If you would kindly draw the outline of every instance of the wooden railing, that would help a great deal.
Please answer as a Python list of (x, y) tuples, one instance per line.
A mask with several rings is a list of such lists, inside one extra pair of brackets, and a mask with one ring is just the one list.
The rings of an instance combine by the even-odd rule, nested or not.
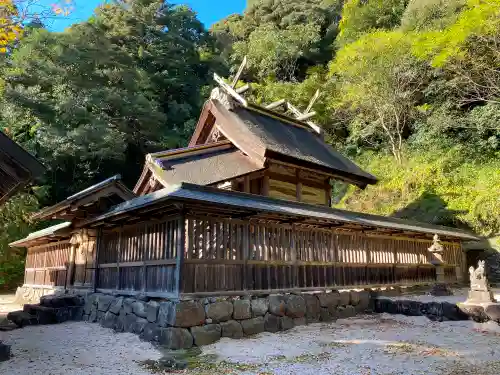
[[(197, 216), (190, 216), (185, 219), (178, 215), (159, 222), (138, 224), (106, 231), (99, 236), (97, 252), (96, 289), (103, 291), (118, 291), (125, 294), (145, 293), (151, 296), (174, 297), (180, 294), (205, 295), (227, 292), (312, 290), (324, 288), (360, 287), (377, 285), (410, 284), (436, 281), (436, 268), (430, 263), (431, 255), (427, 249), (432, 241), (407, 238), (384, 237), (352, 232), (341, 232), (330, 229), (307, 228), (303, 226)], [(459, 243), (445, 243), (444, 262), (445, 278), (449, 283), (457, 280), (457, 270), (462, 268), (461, 250)]]
[(176, 296), (178, 289), (177, 282), (179, 278), (176, 274), (180, 240), (183, 235), (183, 222), (177, 217), (158, 223), (152, 223), (126, 227), (116, 230), (102, 233), (98, 243), (97, 256), (98, 264), (96, 286), (98, 290), (107, 291), (119, 291), (125, 294), (145, 293), (151, 296)]
[(47, 286), (66, 287), (67, 271), (71, 248), (69, 241), (61, 241), (59, 242), (51, 243), (44, 245), (30, 248), (26, 257), (25, 270), (25, 279), (24, 284), (31, 286)]
[[(320, 229), (269, 223), (254, 223), (242, 220), (227, 220), (204, 217), (192, 217), (187, 220), (185, 256), (182, 271), (182, 292), (202, 295), (222, 291), (305, 290), (332, 287), (347, 287), (368, 285), (411, 284), (436, 281), (436, 269), (430, 262), (431, 255), (428, 251), (431, 241), (406, 238), (375, 237), (356, 233), (344, 233)], [(460, 265), (460, 244), (445, 244), (444, 259), (447, 281), (456, 281), (455, 268)]]

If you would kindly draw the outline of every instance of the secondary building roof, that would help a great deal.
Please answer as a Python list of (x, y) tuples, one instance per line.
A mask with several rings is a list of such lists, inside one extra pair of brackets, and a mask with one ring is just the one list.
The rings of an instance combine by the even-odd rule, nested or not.
[(63, 237), (68, 237), (70, 232), (71, 222), (64, 222), (32, 233), (31, 233), (26, 237), (17, 241), (10, 243), (9, 246), (14, 247), (22, 247), (35, 246), (42, 243), (46, 243), (52, 240), (57, 240)]
[(40, 177), (45, 171), (43, 165), (35, 158), (16, 143), (0, 131), (0, 204), (17, 192), (32, 180)]
[[(256, 163), (228, 141), (224, 141), (201, 146), (186, 148), (151, 154), (147, 155), (146, 167), (154, 176), (158, 180), (165, 186), (178, 184), (184, 182), (188, 182), (203, 185), (209, 185), (229, 179), (242, 176), (262, 169), (264, 167)], [(148, 183), (148, 173), (143, 173), (143, 175), (134, 189), (137, 192), (144, 184)]]
[(387, 230), (388, 234), (422, 235), (430, 239), (435, 233), (444, 238), (466, 240), (476, 240), (480, 238), (469, 232), (452, 228), (375, 215), (347, 211), (316, 205), (294, 202), (237, 192), (220, 190), (215, 188), (184, 183), (179, 185), (169, 187), (141, 197), (136, 198), (118, 205), (106, 213), (82, 223), (93, 227), (104, 225), (114, 226), (126, 221), (131, 221), (135, 219), (143, 220), (141, 212), (148, 217), (153, 217), (156, 212), (172, 210), (178, 210), (179, 203), (183, 204), (187, 210), (210, 212), (213, 214), (231, 217), (247, 217), (267, 219), (290, 223), (296, 222), (306, 225), (353, 230), (375, 231), (381, 228)]
[(86, 218), (90, 215), (104, 212), (110, 207), (117, 204), (135, 197), (135, 194), (126, 187), (121, 181), (120, 175), (116, 175), (81, 191), (52, 206), (43, 209), (33, 215), (33, 219), (59, 219), (72, 220), (76, 218)]

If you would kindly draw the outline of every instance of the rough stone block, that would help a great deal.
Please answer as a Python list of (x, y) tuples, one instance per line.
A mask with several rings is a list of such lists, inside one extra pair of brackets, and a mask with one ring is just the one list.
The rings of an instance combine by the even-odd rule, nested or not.
[(123, 297), (119, 297), (115, 299), (114, 300), (111, 304), (110, 303), (109, 310), (107, 310), (116, 315), (118, 315), (123, 306), (123, 302), (124, 298)]
[(104, 317), (104, 316), (106, 312), (102, 311), (100, 311), (98, 310), (96, 316), (97, 318), (97, 322), (101, 322)]
[(117, 316), (109, 311), (105, 313), (104, 317), (100, 323), (104, 328), (108, 328), (112, 329), (115, 325), (115, 324), (117, 317)]
[(279, 317), (280, 323), (279, 322), (280, 330), (285, 331), (294, 328), (294, 323), (293, 319), (287, 316)]
[(394, 311), (393, 313), (397, 313), (397, 305), (391, 300), (383, 298), (376, 298), (374, 302), (374, 309), (376, 313), (391, 313), (390, 311)]
[(453, 294), (452, 290), (445, 284), (439, 283), (438, 284), (434, 284), (431, 289), (430, 294), (433, 296), (452, 296)]
[(0, 344), (0, 362), (6, 361), (10, 359), (11, 353), (11, 348), (9, 345), (3, 344), (1, 341)]
[(305, 316), (306, 312), (306, 303), (303, 297), (298, 295), (289, 295), (286, 300), (286, 316), (293, 318), (301, 318)]
[(360, 302), (360, 295), (358, 291), (350, 291), (350, 304), (353, 306), (357, 306)]
[(67, 308), (59, 308), (64, 310), (61, 312), (58, 312), (59, 309), (50, 307), (40, 306), (35, 306), (34, 309), (39, 324), (53, 324), (64, 321), (64, 311)]
[(115, 320), (115, 325), (114, 323), (113, 330), (116, 332), (123, 332), (125, 331), (126, 319), (126, 315), (123, 310), (122, 310)]
[(95, 323), (97, 320), (97, 310), (92, 310), (89, 315), (88, 322), (93, 323)]
[(192, 301), (183, 301), (176, 304), (175, 309), (176, 313), (175, 316), (175, 321), (174, 325), (177, 327), (182, 327), (186, 328), (204, 324), (205, 320), (205, 311), (203, 305), (198, 302)]
[(261, 316), (265, 316), (268, 311), (269, 307), (269, 303), (268, 299), (264, 298), (258, 298), (251, 301), (252, 315), (254, 317)]
[(199, 346), (208, 345), (213, 343), (217, 341), (221, 338), (221, 326), (218, 324), (207, 324), (209, 325), (192, 327), (190, 330), (193, 337), (195, 345)]
[(351, 296), (350, 292), (346, 292), (340, 292), (339, 295), (339, 306), (345, 306), (350, 305), (350, 300)]
[(68, 307), (61, 307), (55, 309), (56, 317), (56, 322), (59, 323), (65, 322), (71, 319), (71, 315), (70, 308)]
[(397, 301), (397, 309), (399, 313), (408, 316), (421, 316), (422, 314), (422, 303), (418, 301), (404, 300), (401, 300)]
[(243, 320), (240, 322), (242, 326), (244, 334), (248, 336), (264, 332), (264, 318), (262, 317), (257, 317), (251, 319)]
[(144, 326), (144, 327), (143, 331), (140, 336), (140, 339), (149, 342), (159, 342), (160, 333), (162, 328), (158, 327), (155, 323), (149, 323)]
[(131, 314), (133, 311), (133, 303), (137, 301), (133, 298), (125, 298), (123, 301), (123, 309), (126, 314)]
[(236, 339), (242, 338), (243, 336), (243, 330), (241, 325), (238, 321), (232, 320), (228, 320), (230, 321), (220, 323), (221, 328), (222, 332), (221, 336), (224, 337), (228, 337)]
[(269, 298), (269, 312), (275, 315), (280, 316), (285, 316), (286, 312), (286, 300), (285, 296), (281, 295), (270, 295)]
[(320, 305), (320, 307), (327, 308), (331, 311), (335, 310), (336, 308), (340, 303), (340, 295), (337, 291), (333, 291), (330, 293), (321, 293), (317, 294), (317, 297), (319, 301)]
[(475, 321), (475, 322), (482, 323), (489, 321), (489, 318), (485, 311), (484, 307), (479, 305), (463, 304), (457, 304), (458, 308), (465, 314)]
[(7, 314), (7, 319), (12, 322), (17, 326), (19, 327), (23, 327), (29, 325), (34, 325), (38, 324), (38, 320), (36, 316), (30, 314), (24, 311), (12, 311)]
[(193, 345), (193, 337), (189, 331), (189, 330), (182, 328), (177, 328), (169, 327), (167, 328), (160, 328), (159, 340), (159, 344), (163, 347), (169, 349), (175, 350), (184, 349), (190, 349)]
[[(325, 307), (321, 307), (320, 316), (320, 321), (323, 322), (330, 322), (334, 320), (335, 320), (335, 315), (333, 315), (330, 311), (330, 309)], [(336, 315), (336, 311), (335, 309), (335, 313)]]
[(371, 299), (370, 292), (365, 290), (357, 292), (359, 300), (358, 304), (355, 306), (357, 311), (362, 312), (371, 309)]
[(227, 321), (231, 319), (233, 312), (233, 304), (229, 301), (222, 301), (218, 302), (212, 303), (206, 306), (206, 314), (207, 318), (212, 319), (212, 321), (216, 323), (221, 322)]
[(148, 322), (145, 318), (138, 317), (137, 316), (132, 328), (132, 333), (134, 333), (140, 335), (143, 331)]
[(345, 319), (348, 318), (353, 317), (356, 315), (356, 311), (353, 305), (348, 305), (346, 306), (339, 306), (337, 309), (337, 317), (341, 319)]
[(302, 326), (307, 324), (307, 319), (304, 317), (300, 318), (294, 318), (293, 320), (294, 326)]
[(270, 332), (278, 332), (280, 329), (280, 325), (279, 327), (280, 321), (280, 317), (277, 317), (279, 316), (273, 314), (267, 313), (264, 318), (264, 325), (265, 331)]
[(157, 320), (157, 322), (160, 327), (164, 327), (173, 326), (175, 322), (176, 310), (175, 305), (173, 302), (167, 301), (169, 302), (161, 302), (159, 308)]
[(98, 297), (97, 304), (98, 311), (107, 312), (111, 304), (114, 300), (115, 298), (111, 295), (101, 295)]
[(500, 303), (491, 303), (493, 304), (488, 304), (485, 308), (485, 312), (486, 314), (489, 318), (490, 319), (496, 322), (500, 323)]
[(68, 307), (70, 315), (70, 320), (77, 321), (79, 321), (83, 320), (83, 307), (81, 306), (71, 306), (73, 307)]
[(321, 308), (319, 300), (316, 295), (310, 294), (304, 294), (303, 297), (306, 303), (306, 318), (308, 322), (316, 322), (320, 320), (320, 316)]
[(461, 311), (457, 305), (452, 303), (446, 302), (442, 302), (441, 304), (441, 308), (443, 319), (447, 320), (456, 321), (468, 320), (469, 319), (468, 315)]
[(142, 318), (146, 318), (147, 316), (146, 307), (144, 302), (142, 301), (136, 301), (132, 303), (132, 312), (137, 316)]
[(157, 321), (160, 304), (158, 302), (154, 301), (150, 301), (146, 304), (145, 308), (146, 312), (146, 318), (149, 322), (154, 323)]
[(252, 315), (251, 310), (251, 301), (249, 300), (239, 299), (241, 300), (235, 300), (233, 303), (233, 318), (239, 320), (247, 319), (251, 318)]
[(134, 333), (134, 328), (136, 321), (139, 318), (133, 314), (126, 314), (123, 319), (123, 323), (124, 332)]

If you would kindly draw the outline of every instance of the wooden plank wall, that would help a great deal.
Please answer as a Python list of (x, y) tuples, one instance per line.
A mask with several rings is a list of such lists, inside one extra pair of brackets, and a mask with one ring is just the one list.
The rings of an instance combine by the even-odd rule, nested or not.
[[(430, 254), (427, 250), (432, 241), (374, 237), (353, 233), (344, 233), (328, 230), (296, 227), (288, 225), (225, 219), (196, 216), (187, 218), (186, 231), (186, 248), (182, 274), (183, 281), (181, 287), (183, 293), (203, 293), (203, 292), (308, 288), (381, 284), (429, 282), (436, 280), (435, 267), (430, 264)], [(461, 265), (460, 244), (445, 244), (446, 275), (449, 281), (456, 281), (455, 268)]]
[(78, 287), (91, 287), (94, 283), (94, 265), (96, 245), (96, 239), (94, 236), (84, 235), (81, 242), (78, 245), (76, 249), (75, 260), (75, 268), (73, 286)]
[(28, 248), (25, 266), (25, 277), (24, 284), (32, 286), (52, 286), (65, 287), (66, 283), (67, 271), (71, 248), (70, 241), (61, 241)]
[(179, 228), (183, 228), (183, 224), (177, 216), (161, 222), (145, 223), (121, 228), (103, 233), (99, 240), (97, 253), (98, 261), (96, 286), (98, 290), (116, 290), (131, 294), (142, 292), (151, 296), (170, 296), (177, 292), (176, 267), (178, 248)]

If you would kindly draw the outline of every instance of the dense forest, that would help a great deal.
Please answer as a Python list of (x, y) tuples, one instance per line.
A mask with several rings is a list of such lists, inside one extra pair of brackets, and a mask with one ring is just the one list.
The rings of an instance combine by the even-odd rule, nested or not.
[(303, 109), (318, 88), (322, 93), (315, 105), (315, 122), (324, 128), (329, 143), (380, 179), (379, 183), (364, 190), (337, 184), (331, 188), (336, 207), (468, 228), (488, 237), (500, 233), (500, 0), (249, 0), (244, 13), (231, 15), (207, 29), (187, 6), (175, 6), (159, 0), (126, 0), (109, 2), (95, 10), (94, 16), (59, 33), (46, 30), (41, 19), (24, 24), (22, 38), (0, 38), (0, 128), (39, 158), (49, 168), (45, 181), (14, 198), (0, 210), (0, 284), (17, 281), (23, 263), (22, 254), (9, 252), (7, 243), (46, 223), (30, 223), (28, 214), (118, 172), (130, 187), (137, 181), (146, 153), (185, 145), (212, 85), (212, 71), (228, 76), (247, 55), (249, 64), (241, 80), (252, 85), (251, 101), (264, 104), (286, 97)]

